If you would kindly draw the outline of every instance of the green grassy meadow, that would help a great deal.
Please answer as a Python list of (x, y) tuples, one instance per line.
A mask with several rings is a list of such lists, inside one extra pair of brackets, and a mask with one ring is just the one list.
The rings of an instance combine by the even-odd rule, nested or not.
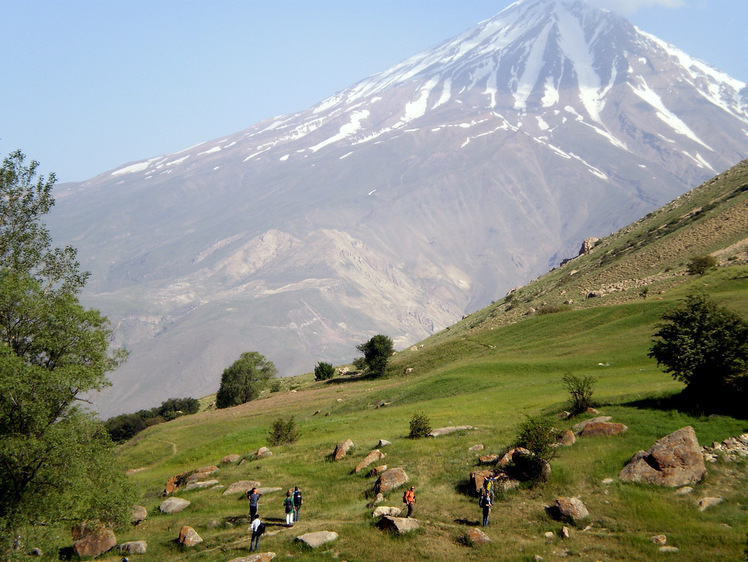
[[(651, 335), (662, 312), (695, 287), (706, 288), (714, 299), (745, 315), (748, 311), (748, 266), (722, 268), (658, 296), (614, 305), (576, 309), (530, 317), (514, 324), (433, 337), (415, 351), (405, 350), (393, 357), (389, 377), (380, 380), (347, 378), (320, 383), (309, 374), (283, 381), (283, 389), (239, 407), (187, 416), (150, 428), (120, 448), (119, 458), (124, 469), (141, 469), (130, 475), (149, 517), (135, 527), (117, 531), (118, 542), (147, 539), (149, 554), (131, 559), (166, 560), (226, 560), (249, 555), (248, 502), (237, 495), (225, 497), (221, 488), (174, 493), (192, 502), (185, 511), (168, 516), (159, 512), (163, 488), (172, 474), (219, 463), (226, 454), (237, 453), (248, 458), (243, 464), (223, 465), (215, 477), (225, 486), (239, 480), (256, 480), (269, 487), (301, 487), (305, 500), (300, 522), (291, 529), (283, 527), (282, 490), (263, 496), (259, 512), (269, 527), (259, 550), (299, 560), (523, 560), (572, 558), (583, 560), (648, 560), (671, 557), (680, 560), (743, 560), (748, 528), (747, 460), (709, 464), (707, 478), (689, 495), (677, 496), (672, 489), (620, 483), (616, 474), (636, 451), (649, 448), (655, 440), (684, 426), (693, 426), (702, 445), (748, 432), (746, 419), (688, 413), (661, 406), (682, 388), (647, 357)], [(630, 427), (628, 432), (618, 437), (578, 439), (572, 447), (559, 448), (548, 483), (514, 490), (496, 502), (487, 532), (493, 543), (474, 547), (463, 545), (461, 534), (480, 523), (480, 508), (468, 489), (470, 471), (480, 468), (479, 454), (503, 452), (512, 442), (518, 425), (527, 415), (554, 415), (566, 408), (568, 397), (560, 378), (566, 373), (596, 377), (595, 396), (600, 412)], [(375, 479), (351, 471), (382, 438), (390, 441), (384, 461), (389, 467), (403, 467), (417, 491), (416, 517), (423, 526), (410, 536), (392, 536), (377, 529), (368, 506)], [(562, 523), (551, 520), (544, 511), (558, 496), (580, 496), (592, 515), (586, 526), (571, 529), (570, 539), (560, 538)], [(266, 444), (267, 432), (274, 418), (294, 416), (302, 435), (296, 443), (272, 448), (274, 456), (252, 461), (248, 454)], [(429, 416), (432, 426), (471, 425), (476, 429), (440, 437), (414, 440), (407, 438), (410, 418), (418, 411)], [(337, 531), (340, 539), (313, 552), (294, 541), (299, 534), (321, 530)], [(183, 524), (193, 526), (205, 541), (190, 549), (181, 548), (175, 541)], [(345, 459), (334, 463), (329, 457), (337, 443), (349, 438), (357, 445)], [(649, 537), (662, 533), (680, 552), (662, 555)], [(695, 505), (699, 498), (712, 495), (722, 496), (726, 501), (701, 513)], [(383, 505), (401, 506), (402, 489), (388, 495)], [(556, 427), (564, 430), (581, 419), (557, 420)], [(486, 447), (481, 453), (467, 450), (478, 442)]]

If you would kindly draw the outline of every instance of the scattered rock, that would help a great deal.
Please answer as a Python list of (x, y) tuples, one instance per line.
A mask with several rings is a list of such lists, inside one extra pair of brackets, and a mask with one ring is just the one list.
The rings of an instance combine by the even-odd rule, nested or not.
[(613, 483), (615, 479), (611, 478), (606, 478), (601, 481), (601, 483), (604, 485), (608, 485)]
[(692, 487), (688, 486), (684, 486), (675, 491), (676, 495), (684, 495), (692, 493), (694, 490)]
[(679, 548), (671, 546), (661, 546), (658, 550), (663, 553), (675, 553), (679, 552)]
[(263, 446), (256, 451), (251, 454), (251, 457), (258, 460), (264, 458), (273, 456), (272, 451), (268, 448)]
[(220, 483), (218, 480), (212, 479), (214, 480), (209, 480), (196, 482), (192, 482), (186, 485), (183, 490), (188, 491), (195, 489), (204, 489), (212, 487)]
[(429, 434), (430, 436), (435, 437), (449, 434), (454, 432), (468, 430), (473, 430), (474, 428), (469, 425), (464, 425), (462, 426), (454, 426), (439, 428), (432, 430)]
[(733, 462), (740, 458), (744, 458), (748, 457), (748, 433), (738, 436), (730, 437), (720, 442), (714, 442), (712, 447), (704, 447), (702, 450), (706, 458), (714, 463), (717, 459), (718, 453), (724, 462)]
[(378, 506), (374, 510), (371, 516), (375, 518), (385, 516), (399, 517), (402, 512), (402, 508), (396, 507)]
[(275, 492), (281, 491), (283, 488), (279, 487), (258, 487), (258, 493), (262, 494), (263, 495)]
[(553, 531), (548, 531), (544, 533), (544, 536), (546, 540), (546, 542), (553, 542), (555, 539), (555, 535)]
[[(588, 407), (586, 410), (586, 413), (593, 415), (598, 415), (600, 412), (596, 409), (592, 407)], [(608, 364), (603, 365), (606, 366), (608, 366)], [(602, 365), (604, 364), (599, 364)]]
[(199, 481), (205, 479), (219, 470), (218, 466), (211, 465), (194, 470), (178, 474), (173, 476), (168, 480), (164, 491), (167, 496), (189, 483)]
[(372, 508), (381, 503), (385, 500), (384, 495), (382, 492), (376, 494), (375, 498), (370, 502), (367, 505), (368, 508)]
[(241, 480), (243, 481), (238, 481), (232, 484), (224, 491), (222, 495), (225, 496), (233, 494), (238, 494), (245, 495), (247, 491), (248, 491), (255, 487), (260, 488), (260, 481), (251, 481)]
[(346, 440), (337, 444), (333, 453), (333, 459), (336, 461), (340, 460), (345, 457), (351, 448), (356, 447), (351, 439)]
[(501, 467), (505, 467), (513, 463), (514, 463), (514, 454), (523, 455), (531, 455), (532, 453), (527, 449), (520, 447), (510, 449), (497, 463), (497, 466)]
[(35, 547), (31, 549), (30, 554), (32, 556), (40, 557), (44, 556), (44, 555), (43, 551), (39, 548)]
[(358, 473), (362, 470), (367, 467), (374, 462), (383, 459), (386, 455), (377, 449), (375, 449), (368, 453), (364, 459), (355, 467), (354, 472)]
[(561, 534), (562, 538), (566, 539), (570, 539), (570, 531), (568, 527), (567, 526), (563, 526), (561, 530)]
[(630, 461), (619, 473), (619, 478), (623, 481), (648, 483), (671, 487), (678, 487), (699, 482), (706, 473), (705, 463), (694, 431), (691, 426), (687, 426), (655, 442), (648, 452), (640, 451), (635, 454)]
[(580, 499), (573, 497), (560, 497), (556, 499), (554, 506), (548, 509), (549, 513), (554, 519), (571, 521), (572, 523), (576, 524), (585, 519), (589, 518), (589, 512), (586, 506)]
[(495, 480), (493, 486), (495, 490), (500, 493), (505, 493), (509, 491), (518, 487), (521, 483), (519, 480), (512, 478), (504, 472), (497, 472)]
[(469, 451), (474, 452), (480, 451), (484, 450), (484, 445), (482, 444), (477, 444), (469, 448)]
[(409, 518), (387, 516), (383, 516), (376, 525), (383, 530), (395, 532), (399, 534), (405, 534), (417, 530), (420, 526), (417, 519)]
[(148, 514), (146, 508), (142, 506), (137, 505), (133, 507), (131, 515), (131, 523), (135, 525), (146, 519)]
[(277, 557), (274, 552), (266, 552), (264, 553), (256, 553), (250, 556), (234, 558), (229, 562), (269, 562)]
[(72, 528), (73, 546), (73, 552), (80, 557), (96, 557), (110, 550), (117, 544), (117, 539), (113, 531), (101, 523), (93, 521), (74, 525)]
[(667, 541), (667, 539), (666, 535), (662, 534), (661, 535), (657, 535), (650, 537), (650, 541), (657, 545), (661, 546), (666, 545)]
[(144, 540), (137, 541), (133, 541), (127, 542), (120, 544), (118, 548), (120, 554), (146, 554), (147, 548), (147, 542)]
[(408, 477), (404, 470), (400, 467), (397, 467), (388, 469), (379, 476), (375, 485), (375, 492), (385, 494), (403, 485), (409, 481)]
[(229, 464), (238, 462), (241, 458), (241, 456), (237, 454), (228, 454), (230, 455), (226, 455), (221, 461), (221, 464)]
[(187, 500), (180, 498), (175, 497), (171, 497), (163, 501), (159, 507), (159, 509), (162, 513), (169, 514), (179, 513), (189, 506), (191, 502)]
[(488, 454), (479, 457), (479, 461), (484, 464), (494, 464), (499, 460), (499, 456), (496, 454)]
[(629, 428), (625, 425), (620, 423), (606, 422), (593, 422), (585, 425), (581, 431), (580, 436), (585, 437), (604, 436), (619, 435), (626, 432)]
[(203, 540), (196, 531), (191, 527), (186, 525), (181, 528), (179, 535), (178, 542), (186, 547), (191, 547), (203, 541)]
[(391, 445), (391, 442), (383, 439), (380, 439), (378, 445), (379, 448), (386, 446)]
[(490, 543), (491, 539), (479, 528), (472, 528), (463, 535), (463, 539), (467, 544), (475, 546)]
[(578, 423), (572, 426), (572, 430), (577, 436), (582, 432), (586, 425), (593, 423), (608, 422), (613, 418), (610, 416), (598, 416)]
[(303, 543), (312, 548), (316, 548), (324, 544), (337, 540), (339, 536), (338, 533), (329, 531), (319, 531), (317, 532), (307, 533), (296, 538), (296, 540)]
[(389, 465), (383, 464), (385, 465), (380, 465), (371, 469), (368, 474), (369, 477), (379, 476), (380, 475), (387, 470), (388, 466)]
[(572, 430), (567, 430), (560, 436), (557, 442), (559, 446), (569, 446), (573, 445), (576, 441), (576, 436)]
[(719, 497), (703, 497), (698, 502), (698, 507), (699, 511), (704, 511), (710, 507), (717, 505), (723, 502), (723, 498)]

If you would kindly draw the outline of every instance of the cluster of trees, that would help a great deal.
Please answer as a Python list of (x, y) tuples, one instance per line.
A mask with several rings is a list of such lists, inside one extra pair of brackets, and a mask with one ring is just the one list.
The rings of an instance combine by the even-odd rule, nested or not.
[(112, 440), (118, 443), (123, 443), (148, 427), (174, 419), (182, 415), (198, 413), (200, 405), (198, 400), (194, 398), (172, 398), (162, 402), (161, 406), (152, 408), (148, 410), (141, 410), (135, 413), (118, 415), (106, 420), (105, 426)]
[(63, 520), (67, 522), (95, 518), (108, 522), (127, 521), (134, 496), (114, 458), (114, 445), (102, 423), (91, 412), (81, 407), (84, 395), (109, 385), (106, 375), (125, 360), (126, 353), (121, 349), (110, 350), (111, 332), (107, 319), (96, 310), (84, 308), (77, 299), (89, 275), (81, 271), (73, 247), (54, 248), (42, 218), (55, 205), (51, 190), (56, 180), (53, 174), (46, 178), (37, 175), (38, 163), (33, 161), (27, 167), (23, 152), (16, 151), (4, 159), (0, 171), (0, 538), (0, 553), (9, 547), (8, 540), (26, 525), (47, 525)]

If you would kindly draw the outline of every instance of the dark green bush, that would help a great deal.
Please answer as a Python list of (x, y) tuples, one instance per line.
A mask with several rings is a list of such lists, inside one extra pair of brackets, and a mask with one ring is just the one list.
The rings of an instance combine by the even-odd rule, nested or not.
[(316, 381), (323, 381), (327, 380), (332, 379), (335, 374), (335, 369), (332, 364), (324, 362), (319, 362), (315, 367), (314, 372)]
[(591, 376), (576, 376), (570, 373), (566, 373), (563, 377), (562, 380), (570, 396), (570, 410), (573, 415), (581, 413), (594, 405), (592, 401), (593, 389), (595, 382), (595, 378)]
[(431, 424), (430, 419), (422, 412), (414, 414), (410, 422), (410, 427), (409, 438), (420, 438), (429, 436), (431, 432)]
[(292, 416), (286, 420), (279, 418), (274, 421), (268, 433), (267, 442), (272, 446), (293, 443), (297, 440), (299, 436), (294, 417)]

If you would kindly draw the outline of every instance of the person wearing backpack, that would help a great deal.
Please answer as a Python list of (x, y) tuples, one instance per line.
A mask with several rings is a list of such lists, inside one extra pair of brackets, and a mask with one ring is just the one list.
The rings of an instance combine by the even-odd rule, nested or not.
[(286, 527), (293, 527), (294, 505), (292, 496), (292, 492), (290, 489), (287, 491), (287, 495), (284, 501), (284, 508), (286, 516)]
[(489, 526), (489, 518), (492, 505), (492, 499), (490, 494), (485, 489), (481, 491), (481, 495), (479, 499), (479, 505), (482, 509), (483, 513), (483, 521), (482, 525), (485, 527)]
[(257, 549), (259, 544), (259, 540), (261, 536), (265, 531), (265, 524), (260, 521), (259, 515), (252, 520), (250, 527), (252, 534), (250, 545), (250, 552)]
[(407, 507), (407, 511), (406, 518), (411, 516), (414, 506), (415, 502), (416, 504), (415, 490), (414, 486), (411, 486), (410, 489), (405, 492), (403, 496), (403, 501)]
[(294, 522), (299, 522), (299, 511), (303, 503), (302, 494), (297, 485), (294, 489), (292, 496), (294, 508)]

